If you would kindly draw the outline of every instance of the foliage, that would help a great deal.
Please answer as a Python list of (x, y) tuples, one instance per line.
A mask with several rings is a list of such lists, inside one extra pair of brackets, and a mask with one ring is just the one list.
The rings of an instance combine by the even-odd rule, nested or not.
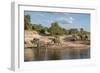
[(64, 34), (64, 30), (59, 26), (58, 22), (53, 22), (55, 23), (52, 23), (50, 28), (49, 29), (50, 34), (51, 32), (51, 35), (63, 35)]
[(40, 24), (32, 24), (32, 30), (41, 31), (39, 30), (43, 29), (43, 26)]
[(25, 15), (24, 18), (24, 28), (25, 30), (29, 30), (30, 28), (31, 19), (29, 15)]
[(61, 27), (58, 22), (54, 22), (50, 24), (52, 25), (49, 27), (45, 27), (40, 24), (32, 24), (31, 21), (31, 17), (29, 15), (25, 15), (24, 18), (24, 28), (25, 30), (29, 30), (33, 31), (34, 30), (38, 32), (39, 33), (44, 34), (51, 33), (49, 34), (53, 36), (58, 35), (71, 35), (75, 34), (81, 37), (84, 37), (82, 36), (86, 35), (90, 33), (86, 31), (82, 28), (79, 29), (79, 30), (76, 28), (72, 28), (68, 30), (64, 28)]
[(77, 34), (79, 32), (78, 29), (74, 28), (72, 29), (71, 29), (67, 32), (70, 34)]

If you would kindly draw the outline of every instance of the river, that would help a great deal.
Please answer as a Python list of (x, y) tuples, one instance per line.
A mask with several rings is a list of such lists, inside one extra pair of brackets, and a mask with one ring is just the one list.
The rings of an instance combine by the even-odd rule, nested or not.
[[(26, 52), (29, 52), (24, 54), (25, 55), (24, 58), (25, 61), (40, 61), (53, 60), (64, 60), (73, 59), (71, 60), (76, 59), (85, 59), (90, 58), (90, 49), (89, 48), (87, 49), (88, 48), (84, 49), (71, 49), (73, 48), (67, 49), (69, 48), (65, 49), (60, 49), (54, 48), (52, 49), (48, 48), (50, 49), (44, 48), (39, 49), (37, 48), (28, 48), (25, 50), (31, 50)], [(29, 58), (28, 56), (29, 54)]]

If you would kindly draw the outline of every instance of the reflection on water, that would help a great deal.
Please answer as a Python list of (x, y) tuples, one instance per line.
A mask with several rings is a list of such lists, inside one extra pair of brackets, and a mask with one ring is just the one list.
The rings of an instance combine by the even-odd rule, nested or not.
[[(90, 49), (71, 49), (71, 48), (70, 49), (50, 49), (50, 48), (49, 49), (46, 49), (46, 48), (41, 48), (42, 49), (34, 48), (34, 49), (31, 49), (31, 52), (33, 52), (32, 55), (35, 55), (31, 57), (31, 59), (28, 60), (25, 60), (25, 61), (42, 61), (42, 60), (66, 60), (66, 59), (86, 59), (86, 58), (90, 58)], [(29, 48), (30, 49), (30, 48)], [(25, 59), (25, 58), (24, 59)]]

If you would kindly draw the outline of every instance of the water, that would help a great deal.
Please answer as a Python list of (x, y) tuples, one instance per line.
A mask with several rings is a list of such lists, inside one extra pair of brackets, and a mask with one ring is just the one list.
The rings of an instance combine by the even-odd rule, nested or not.
[[(90, 49), (71, 49), (73, 48), (67, 49), (69, 48), (65, 49), (60, 49), (54, 48), (52, 49), (48, 48), (50, 49), (44, 48), (40, 48), (42, 49), (34, 48), (35, 49), (28, 48), (31, 49), (32, 53), (33, 51), (32, 56), (32, 57), (29, 58), (31, 59), (27, 58), (30, 60), (24, 60), (27, 61), (38, 61), (51, 60), (62, 60), (75, 59), (85, 59), (90, 58)], [(33, 57), (33, 55), (34, 55), (34, 56)], [(25, 58), (25, 57), (24, 56), (24, 58)]]

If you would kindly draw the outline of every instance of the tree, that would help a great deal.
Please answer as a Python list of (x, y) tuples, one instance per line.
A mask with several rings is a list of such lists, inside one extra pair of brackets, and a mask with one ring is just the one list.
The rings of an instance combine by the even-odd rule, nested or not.
[(80, 28), (80, 33), (79, 31), (78, 35), (82, 41), (83, 40), (86, 38), (87, 38), (87, 36), (88, 32), (87, 32), (82, 28)]
[(40, 33), (45, 34), (45, 29), (41, 29), (40, 32)]
[(78, 29), (74, 28), (69, 30), (69, 34), (77, 34), (79, 32)]
[(59, 26), (58, 22), (53, 22), (55, 23), (52, 23), (50, 28), (49, 29), (50, 34), (51, 32), (51, 35), (63, 35), (64, 33), (63, 29)]
[(83, 34), (84, 33), (84, 29), (82, 28), (80, 28), (80, 33)]
[(32, 24), (32, 30), (35, 30), (39, 32), (39, 30), (40, 32), (42, 28), (43, 30), (43, 26), (40, 24)]
[(40, 33), (45, 34), (46, 34), (46, 31), (48, 34), (48, 28), (47, 27), (43, 27), (40, 31)]
[(30, 28), (31, 19), (29, 15), (25, 15), (24, 18), (24, 28), (25, 30), (29, 30)]

